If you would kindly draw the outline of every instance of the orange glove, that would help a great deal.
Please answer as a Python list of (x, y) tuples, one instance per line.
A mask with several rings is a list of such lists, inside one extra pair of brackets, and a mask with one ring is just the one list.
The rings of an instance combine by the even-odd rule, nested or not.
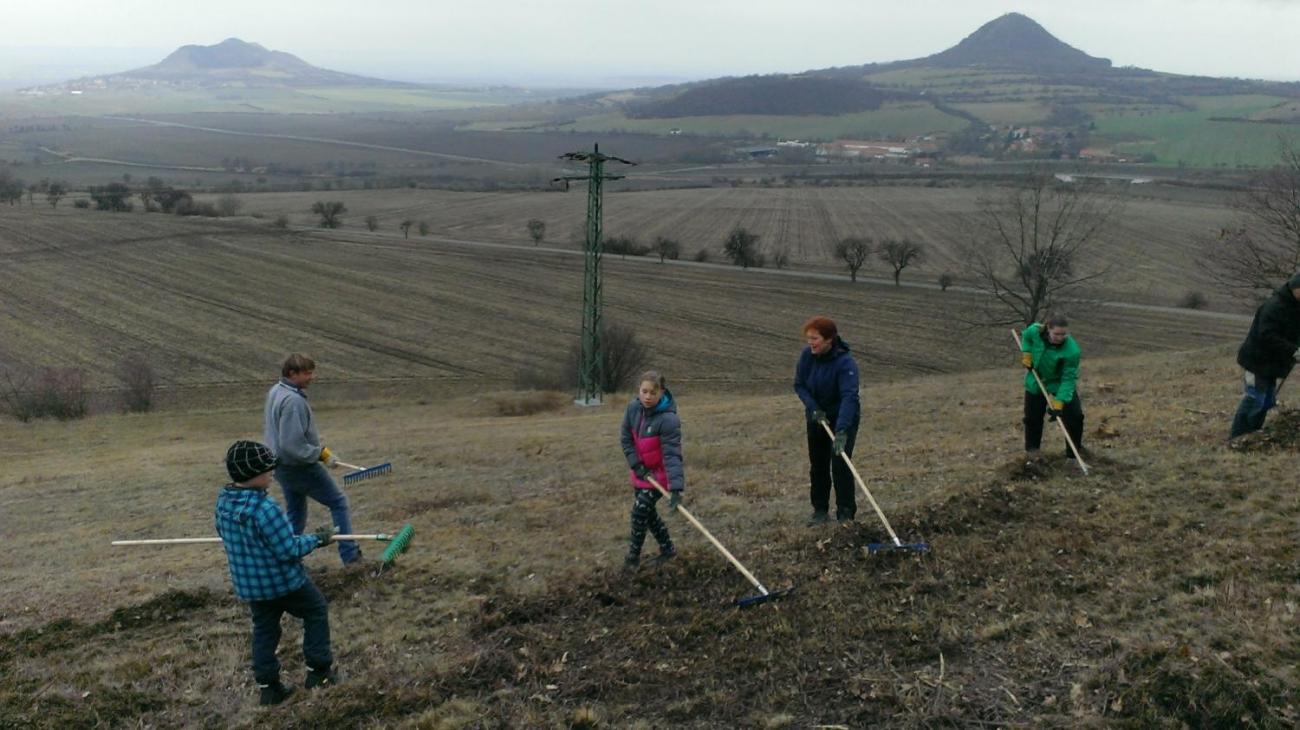
[(1033, 358), (1032, 353), (1028, 352), (1021, 352), (1021, 363), (1024, 368), (1029, 369), (1033, 369)]
[(322, 447), (319, 459), (322, 462), (329, 468), (334, 468), (338, 463), (337, 459), (328, 448)]
[(1057, 399), (1053, 398), (1050, 405), (1051, 410), (1058, 414), (1062, 413), (1066, 405), (1061, 401)]

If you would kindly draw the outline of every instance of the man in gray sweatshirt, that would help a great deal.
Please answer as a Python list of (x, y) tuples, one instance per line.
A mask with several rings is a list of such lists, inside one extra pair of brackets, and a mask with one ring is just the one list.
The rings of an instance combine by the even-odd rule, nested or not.
[[(339, 534), (352, 534), (348, 501), (325, 467), (336, 468), (339, 460), (322, 445), (305, 391), (315, 377), (316, 364), (309, 356), (295, 353), (288, 356), (282, 367), (282, 377), (268, 392), (264, 413), (264, 441), (276, 456), (275, 478), (282, 488), (288, 516), (295, 534), (303, 534), (307, 520), (307, 497), (329, 508), (334, 526)], [(340, 559), (346, 565), (361, 559), (361, 551), (354, 541), (338, 541)]]

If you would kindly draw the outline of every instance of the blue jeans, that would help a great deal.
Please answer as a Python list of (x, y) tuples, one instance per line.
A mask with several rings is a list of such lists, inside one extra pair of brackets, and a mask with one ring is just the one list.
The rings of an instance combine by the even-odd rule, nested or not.
[(303, 621), (303, 656), (308, 667), (324, 672), (328, 671), (333, 662), (330, 643), (327, 600), (309, 580), (305, 585), (295, 591), (280, 597), (264, 601), (253, 601), (248, 604), (253, 622), (252, 643), (252, 663), (255, 680), (261, 685), (272, 684), (279, 680), (281, 668), (276, 653), (281, 637), (281, 617), (287, 612)]
[(1257, 431), (1263, 427), (1267, 412), (1276, 405), (1276, 379), (1248, 374), (1244, 378), (1244, 394), (1233, 420), (1229, 439), (1248, 433)]
[[(309, 465), (280, 465), (275, 468), (275, 477), (281, 486), (286, 505), (286, 513), (296, 534), (302, 534), (306, 526), (308, 497), (330, 509), (332, 524), (341, 535), (353, 533), (347, 497), (334, 482), (324, 465), (317, 463)], [(362, 553), (354, 541), (338, 541), (339, 556), (345, 565), (360, 559)]]

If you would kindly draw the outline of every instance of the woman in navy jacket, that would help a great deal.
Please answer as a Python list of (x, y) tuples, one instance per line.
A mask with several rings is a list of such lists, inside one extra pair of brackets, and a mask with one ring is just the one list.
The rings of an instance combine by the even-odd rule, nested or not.
[[(834, 320), (819, 315), (805, 322), (802, 331), (807, 345), (802, 352), (796, 368), (794, 388), (805, 408), (810, 469), (810, 495), (813, 511), (808, 525), (822, 524), (828, 521), (829, 495), (833, 483), (836, 499), (836, 520), (851, 521), (856, 513), (854, 476), (839, 454), (852, 455), (860, 414), (858, 369), (846, 343), (840, 338)], [(822, 419), (830, 425), (835, 434), (833, 439), (827, 435), (821, 424)]]

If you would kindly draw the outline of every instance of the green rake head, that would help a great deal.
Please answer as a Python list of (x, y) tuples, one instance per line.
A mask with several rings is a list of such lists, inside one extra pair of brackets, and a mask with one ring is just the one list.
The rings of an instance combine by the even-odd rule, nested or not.
[(395, 560), (398, 555), (406, 552), (414, 533), (413, 525), (408, 524), (391, 537), (387, 546), (382, 556), (382, 564), (385, 566), (391, 565)]

